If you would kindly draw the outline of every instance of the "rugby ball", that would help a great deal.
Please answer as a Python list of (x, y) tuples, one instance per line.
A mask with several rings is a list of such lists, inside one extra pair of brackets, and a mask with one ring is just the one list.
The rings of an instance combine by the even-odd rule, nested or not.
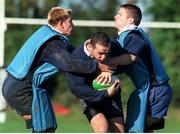
[(105, 90), (111, 86), (116, 80), (120, 80), (119, 79), (116, 75), (112, 75), (111, 82), (107, 84), (102, 84), (97, 82), (95, 78), (92, 83), (92, 87), (96, 90)]

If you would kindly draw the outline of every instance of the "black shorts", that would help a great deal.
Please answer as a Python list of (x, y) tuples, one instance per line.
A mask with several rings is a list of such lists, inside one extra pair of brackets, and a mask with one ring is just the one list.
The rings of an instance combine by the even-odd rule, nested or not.
[(107, 119), (111, 119), (117, 117), (122, 117), (123, 119), (123, 111), (120, 95), (120, 93), (118, 98), (117, 96), (113, 98), (114, 97), (110, 98), (107, 98), (102, 101), (96, 103), (90, 104), (92, 105), (87, 105), (83, 112), (86, 116), (89, 121), (91, 121), (91, 119), (99, 113), (103, 113)]
[(158, 118), (148, 117), (147, 121), (146, 119), (145, 128), (145, 133), (147, 131), (148, 132), (150, 130), (156, 130), (163, 129), (165, 124), (165, 119), (161, 118)]

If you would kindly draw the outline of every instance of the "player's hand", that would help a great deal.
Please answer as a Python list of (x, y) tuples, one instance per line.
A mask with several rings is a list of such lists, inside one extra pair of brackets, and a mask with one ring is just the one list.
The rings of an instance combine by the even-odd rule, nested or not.
[(102, 84), (110, 84), (112, 79), (111, 80), (112, 76), (112, 73), (110, 72), (101, 72), (100, 76), (99, 74), (97, 78), (96, 77), (96, 82)]
[(120, 80), (116, 80), (112, 85), (113, 86), (110, 86), (107, 90), (108, 94), (110, 97), (114, 95), (117, 91), (120, 85)]

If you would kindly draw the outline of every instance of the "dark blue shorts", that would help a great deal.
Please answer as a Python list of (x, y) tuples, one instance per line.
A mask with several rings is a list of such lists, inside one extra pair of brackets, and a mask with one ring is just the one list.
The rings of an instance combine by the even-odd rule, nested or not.
[(172, 98), (172, 90), (168, 83), (166, 83), (161, 85), (155, 86), (151, 86), (150, 90), (149, 91), (149, 95), (147, 111), (148, 116), (150, 116), (156, 118), (162, 118), (167, 115), (168, 108)]
[(25, 80), (18, 80), (12, 76), (10, 75), (8, 75), (8, 76), (4, 82), (2, 92), (4, 97), (10, 106), (17, 111), (18, 114), (23, 115), (27, 114), (31, 114), (31, 108), (33, 95), (32, 97), (32, 87), (30, 82)]

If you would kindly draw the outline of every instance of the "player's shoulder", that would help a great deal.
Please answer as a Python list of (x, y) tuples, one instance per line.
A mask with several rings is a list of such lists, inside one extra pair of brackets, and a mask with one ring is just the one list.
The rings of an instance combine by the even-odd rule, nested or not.
[(140, 38), (141, 38), (141, 32), (137, 30), (132, 30), (132, 31), (128, 33), (127, 37), (132, 37), (135, 38), (133, 37)]
[(110, 57), (118, 56), (118, 55), (126, 53), (126, 50), (124, 50), (117, 40), (113, 39), (111, 41), (111, 50), (109, 54)]
[(83, 44), (74, 49), (74, 51), (72, 53), (73, 56), (77, 58), (84, 59), (87, 57), (87, 56), (84, 51), (84, 45)]
[(142, 42), (144, 45), (144, 39), (142, 37), (141, 32), (137, 30), (135, 30), (131, 31), (127, 36), (126, 35), (125, 42), (133, 42), (131, 41), (136, 42)]
[[(54, 46), (61, 46), (59, 47), (64, 46), (65, 43), (64, 42), (59, 36), (54, 36), (52, 37), (45, 42), (45, 44), (51, 44), (47, 46), (50, 46), (48, 47)], [(57, 44), (58, 44), (59, 45), (57, 45)]]

